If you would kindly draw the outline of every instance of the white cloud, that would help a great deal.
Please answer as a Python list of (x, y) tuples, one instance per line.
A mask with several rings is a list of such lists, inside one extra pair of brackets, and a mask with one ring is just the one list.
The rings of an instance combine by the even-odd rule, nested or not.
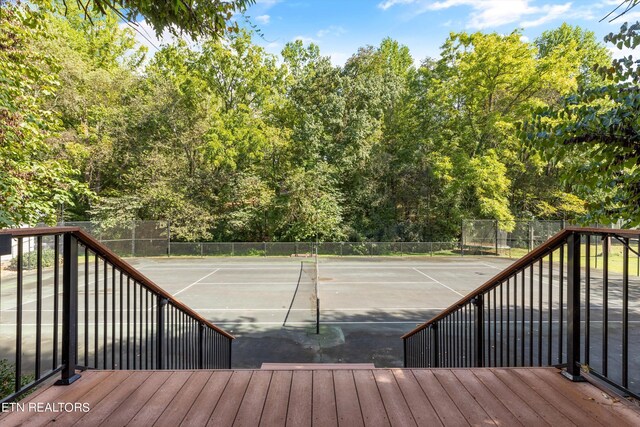
[(317, 44), (319, 42), (313, 38), (300, 35), (293, 37), (293, 41), (297, 41), (298, 40), (302, 41), (304, 45), (311, 43)]
[(386, 10), (396, 5), (401, 4), (409, 4), (414, 3), (418, 0), (386, 0), (378, 4), (378, 7), (384, 10)]
[(316, 34), (317, 37), (321, 38), (328, 35), (333, 36), (339, 36), (345, 33), (346, 33), (346, 31), (343, 27), (339, 26), (332, 25), (324, 29), (319, 30)]
[(257, 17), (256, 15), (255, 20), (263, 24), (268, 24), (270, 21), (270, 15), (266, 14), (258, 16)]
[(546, 23), (567, 15), (571, 8), (571, 3), (567, 3), (563, 5), (557, 5), (547, 6), (543, 7), (545, 14), (534, 20), (528, 21), (523, 21), (520, 26), (527, 28), (542, 25)]
[(332, 52), (327, 55), (330, 57), (331, 63), (335, 66), (343, 66), (347, 60), (350, 56), (351, 55), (341, 52)]
[(415, 4), (414, 14), (418, 15), (430, 11), (436, 11), (465, 6), (472, 9), (468, 16), (466, 27), (478, 29), (497, 27), (507, 24), (518, 23), (523, 26), (529, 27), (543, 24), (564, 16), (572, 11), (572, 2), (567, 2), (563, 4), (553, 4), (547, 3), (538, 5), (537, 0), (442, 0), (438, 1), (424, 0), (386, 0), (378, 5), (381, 9), (386, 10), (394, 6), (404, 4)]
[(529, 37), (525, 36), (526, 35), (521, 35), (520, 37), (520, 41), (524, 43), (528, 43), (530, 41)]

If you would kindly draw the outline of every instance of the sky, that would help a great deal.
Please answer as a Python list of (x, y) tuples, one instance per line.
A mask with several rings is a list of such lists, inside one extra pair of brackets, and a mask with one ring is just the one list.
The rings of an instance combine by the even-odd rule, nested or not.
[[(369, 45), (378, 46), (385, 37), (390, 37), (409, 48), (416, 64), (427, 57), (438, 58), (439, 48), (451, 32), (495, 32), (506, 35), (518, 28), (522, 30), (523, 39), (532, 41), (546, 30), (556, 28), (564, 22), (592, 30), (600, 42), (609, 32), (616, 32), (625, 20), (631, 21), (640, 20), (640, 6), (612, 23), (599, 21), (623, 0), (376, 0), (257, 0), (245, 13), (251, 22), (258, 27), (262, 35), (255, 37), (255, 42), (265, 47), (268, 52), (278, 54), (287, 42), (298, 39), (306, 43), (313, 42), (319, 46), (322, 55), (329, 56), (335, 65), (341, 65), (361, 47)], [(614, 56), (621, 56), (618, 50), (613, 47)]]

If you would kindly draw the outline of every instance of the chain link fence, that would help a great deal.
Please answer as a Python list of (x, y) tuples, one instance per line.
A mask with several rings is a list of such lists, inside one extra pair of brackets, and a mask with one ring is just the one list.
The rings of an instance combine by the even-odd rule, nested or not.
[[(59, 225), (76, 226), (87, 231), (120, 256), (129, 257), (179, 256), (203, 257), (218, 256), (310, 256), (317, 249), (317, 254), (327, 256), (395, 256), (494, 255), (514, 257), (521, 257), (561, 230), (566, 225), (564, 221), (517, 220), (513, 221), (479, 220), (465, 220), (462, 224), (461, 240), (450, 242), (254, 242), (177, 242), (171, 240), (171, 228), (169, 222), (155, 221), (138, 221), (121, 224), (103, 224), (92, 222), (66, 222)], [(596, 223), (595, 227), (622, 228), (620, 223), (604, 226)]]

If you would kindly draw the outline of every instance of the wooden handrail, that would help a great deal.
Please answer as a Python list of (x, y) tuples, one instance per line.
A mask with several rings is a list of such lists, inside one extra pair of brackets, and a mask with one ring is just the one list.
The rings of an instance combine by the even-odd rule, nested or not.
[(143, 286), (158, 295), (166, 299), (173, 305), (193, 318), (226, 337), (230, 339), (235, 339), (235, 337), (207, 320), (157, 285), (150, 279), (144, 275), (92, 236), (85, 231), (78, 227), (44, 227), (42, 228), (28, 228), (8, 229), (0, 230), (0, 234), (16, 237), (31, 237), (52, 235), (70, 233), (74, 235), (79, 241), (111, 264), (117, 267)]
[(601, 228), (593, 228), (567, 227), (554, 235), (542, 244), (526, 255), (516, 261), (504, 270), (500, 272), (475, 290), (468, 294), (428, 321), (418, 326), (401, 337), (403, 339), (407, 338), (430, 326), (432, 324), (452, 313), (475, 298), (503, 282), (524, 268), (542, 258), (565, 242), (566, 238), (571, 234), (578, 232), (585, 235), (612, 235), (635, 238), (640, 236), (640, 230), (605, 229)]

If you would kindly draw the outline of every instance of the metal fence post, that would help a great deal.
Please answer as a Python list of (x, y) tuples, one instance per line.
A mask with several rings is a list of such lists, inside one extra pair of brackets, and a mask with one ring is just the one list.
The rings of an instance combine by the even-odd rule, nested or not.
[(167, 256), (170, 257), (171, 255), (171, 234), (170, 221), (168, 221), (167, 224)]
[(132, 250), (131, 256), (134, 257), (135, 255), (135, 248), (136, 232), (135, 234), (136, 226), (135, 221), (136, 220), (132, 221), (132, 235), (131, 252)]
[(499, 254), (499, 221), (497, 220), (495, 220), (495, 250), (497, 257)]
[(567, 367), (563, 374), (573, 381), (583, 380), (580, 374), (580, 335), (581, 331), (580, 324), (580, 241), (580, 235), (576, 233), (572, 233), (567, 239), (567, 313), (567, 333), (566, 337), (567, 353)]
[(483, 295), (481, 294), (474, 298), (472, 302), (475, 306), (474, 326), (475, 328), (475, 367), (484, 367), (484, 312)]
[(65, 233), (63, 240), (64, 244), (63, 251), (63, 313), (62, 336), (62, 360), (63, 366), (61, 378), (54, 384), (59, 385), (68, 385), (76, 381), (81, 376), (76, 373), (78, 311), (77, 299), (78, 297), (78, 240), (70, 233)]
[(165, 338), (165, 312), (164, 308), (169, 301), (158, 294), (157, 309), (157, 369), (164, 369), (164, 354), (165, 344), (164, 346)]

